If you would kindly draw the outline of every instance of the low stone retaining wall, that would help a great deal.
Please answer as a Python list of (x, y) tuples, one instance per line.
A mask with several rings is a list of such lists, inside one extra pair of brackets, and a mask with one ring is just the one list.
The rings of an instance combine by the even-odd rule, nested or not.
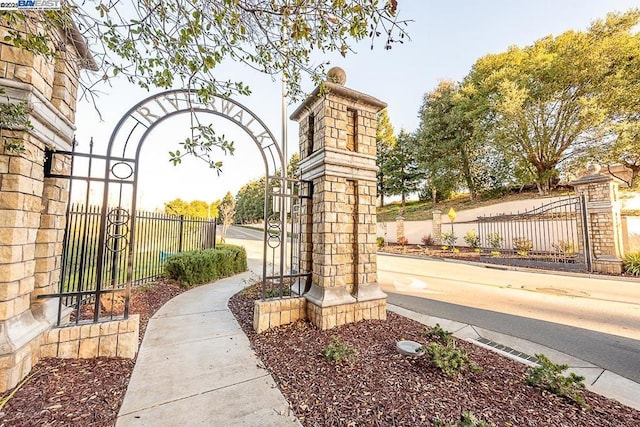
[(284, 298), (270, 299), (263, 301), (256, 301), (254, 307), (253, 327), (256, 332), (260, 333), (269, 329), (283, 325), (293, 323), (300, 319), (306, 319), (307, 303), (305, 297), (299, 297), (295, 298)]
[(115, 320), (107, 322), (76, 325), (52, 329), (44, 334), (44, 341), (40, 348), (40, 357), (52, 357), (74, 359), (101, 357), (111, 357), (134, 358), (138, 350), (139, 332), (139, 315), (131, 315), (128, 319)]

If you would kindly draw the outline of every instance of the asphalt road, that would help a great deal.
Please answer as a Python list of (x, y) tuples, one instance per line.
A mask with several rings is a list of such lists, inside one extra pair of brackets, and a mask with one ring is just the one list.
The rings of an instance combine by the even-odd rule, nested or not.
[[(389, 303), (417, 312), (473, 325), (527, 340), (576, 357), (640, 383), (640, 281), (628, 282), (540, 273), (505, 271), (457, 263), (378, 255), (378, 283), (387, 294)], [(248, 247), (250, 257), (261, 257), (262, 231), (232, 226), (226, 236)]]

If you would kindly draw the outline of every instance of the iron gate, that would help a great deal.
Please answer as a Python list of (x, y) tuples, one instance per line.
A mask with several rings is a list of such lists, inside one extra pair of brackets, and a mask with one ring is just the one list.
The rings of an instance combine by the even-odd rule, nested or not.
[(587, 213), (584, 195), (561, 199), (524, 212), (477, 217), (481, 252), (480, 258), (483, 262), (530, 267), (538, 267), (591, 272), (591, 253), (587, 227)]
[[(92, 141), (88, 153), (77, 152), (75, 143), (71, 152), (59, 151), (46, 151), (45, 177), (70, 179), (69, 192), (73, 192), (75, 183), (85, 186), (80, 191), (84, 196), (80, 203), (68, 203), (58, 293), (38, 296), (42, 298), (57, 297), (59, 302), (57, 325), (63, 323), (67, 316), (75, 323), (85, 320), (111, 319), (128, 315), (130, 288), (156, 278), (163, 273), (163, 263), (167, 256), (173, 253), (191, 250), (215, 248), (216, 224), (215, 220), (166, 215), (134, 210), (125, 204), (117, 205), (92, 204), (91, 196), (98, 185), (102, 197), (102, 187), (110, 181), (120, 181), (123, 177), (105, 178), (99, 176), (105, 156), (94, 154)], [(56, 156), (71, 156), (71, 175), (53, 174), (52, 167)], [(111, 157), (111, 161), (135, 161), (132, 159), (120, 159)], [(79, 165), (78, 159), (85, 159), (84, 164)]]
[(310, 275), (303, 264), (300, 256), (303, 232), (302, 225), (302, 202), (311, 198), (312, 194), (303, 194), (305, 190), (313, 187), (307, 183), (291, 178), (284, 178), (280, 176), (268, 176), (266, 180), (264, 215), (265, 222), (262, 294), (262, 299), (273, 297), (287, 297), (305, 294), (310, 285)]

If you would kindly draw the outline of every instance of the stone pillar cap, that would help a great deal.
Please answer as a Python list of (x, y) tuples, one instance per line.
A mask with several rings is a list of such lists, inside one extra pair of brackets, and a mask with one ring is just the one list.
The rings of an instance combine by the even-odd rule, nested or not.
[(624, 182), (619, 179), (611, 175), (607, 174), (601, 173), (601, 166), (597, 164), (590, 164), (587, 168), (584, 174), (579, 178), (568, 183), (573, 186), (585, 185), (593, 183), (606, 182), (612, 181), (619, 184)]

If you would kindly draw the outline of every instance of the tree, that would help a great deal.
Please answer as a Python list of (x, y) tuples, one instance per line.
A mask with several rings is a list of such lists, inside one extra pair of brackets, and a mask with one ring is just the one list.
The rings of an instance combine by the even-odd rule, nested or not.
[[(541, 194), (546, 194), (558, 179), (558, 166), (574, 158), (587, 155), (590, 149), (602, 142), (604, 131), (611, 121), (612, 111), (606, 103), (601, 102), (603, 90), (616, 91), (611, 87), (607, 88), (606, 82), (612, 82), (614, 76), (630, 76), (625, 70), (631, 63), (636, 64), (637, 60), (630, 61), (624, 51), (618, 51), (618, 56), (612, 56), (610, 46), (612, 35), (629, 32), (638, 22), (638, 10), (621, 15), (609, 15), (606, 22), (596, 21), (587, 32), (568, 31), (556, 37), (548, 36), (525, 48), (513, 47), (503, 53), (486, 56), (478, 60), (464, 82), (463, 90), (473, 98), (487, 138), (506, 156), (510, 156), (523, 176), (534, 180)], [(619, 91), (623, 88), (614, 84)]]
[(388, 116), (386, 108), (379, 112), (377, 118), (376, 141), (376, 163), (378, 168), (377, 175), (377, 191), (380, 198), (380, 206), (384, 206), (384, 197), (387, 192), (387, 176), (389, 156), (395, 144), (396, 138), (393, 127)]
[(223, 243), (225, 240), (226, 234), (228, 227), (234, 223), (235, 207), (236, 203), (234, 197), (228, 191), (220, 204), (219, 209), (220, 217), (222, 221), (221, 240)]
[(403, 210), (406, 204), (406, 196), (417, 191), (419, 188), (420, 183), (423, 179), (423, 175), (418, 168), (417, 162), (415, 160), (414, 151), (415, 137), (402, 129), (393, 147), (390, 152), (387, 164), (387, 187), (388, 195), (400, 195)]
[(456, 188), (467, 188), (473, 201), (481, 190), (503, 185), (506, 179), (503, 157), (489, 146), (483, 137), (477, 135), (473, 111), (468, 98), (460, 91), (457, 83), (450, 81), (442, 81), (434, 90), (426, 94), (419, 112), (420, 123), (416, 135), (416, 157), (421, 169), (426, 172), (428, 189), (432, 190), (438, 199), (447, 198)]
[(623, 15), (610, 14), (605, 20), (594, 23), (590, 31), (600, 35), (604, 39), (599, 55), (609, 63), (609, 71), (605, 73), (597, 101), (607, 109), (607, 123), (603, 132), (602, 144), (591, 152), (593, 156), (587, 159), (608, 165), (622, 164), (632, 172), (627, 184), (632, 187), (637, 185), (640, 174), (640, 72), (640, 32), (632, 32), (640, 19), (640, 13), (636, 10)]
[(239, 223), (253, 223), (262, 220), (264, 216), (265, 180), (264, 177), (258, 180), (253, 180), (241, 187), (236, 196), (235, 221)]
[(210, 213), (209, 217), (212, 218), (218, 218), (219, 216), (219, 207), (221, 203), (221, 200), (217, 200), (209, 204), (209, 213)]
[(188, 203), (181, 199), (182, 198), (178, 198), (171, 201), (164, 203), (164, 210), (166, 214), (178, 216), (183, 215), (187, 215)]
[[(242, 82), (221, 78), (218, 66), (229, 59), (262, 73), (285, 76), (288, 87), (288, 96), (297, 100), (302, 94), (300, 83), (303, 75), (310, 75), (317, 83), (323, 80), (325, 62), (317, 63), (317, 56), (338, 51), (345, 57), (351, 51), (350, 42), (371, 38), (372, 46), (376, 37), (382, 37), (385, 50), (404, 39), (406, 22), (397, 20), (397, 0), (306, 1), (276, 0), (207, 0), (196, 2), (189, 0), (173, 0), (113, 1), (99, 0), (94, 3), (62, 2), (60, 11), (34, 12), (30, 10), (0, 11), (0, 24), (10, 29), (5, 35), (4, 41), (37, 54), (48, 60), (77, 62), (59, 47), (80, 34), (88, 40), (87, 44), (99, 70), (95, 74), (83, 77), (82, 86), (92, 98), (99, 89), (97, 82), (121, 76), (145, 89), (183, 87), (196, 90), (202, 101), (206, 101), (213, 95), (250, 94), (250, 89)], [(197, 153), (199, 146), (208, 142), (221, 143), (211, 128), (197, 126), (200, 138), (194, 138), (184, 147)], [(209, 158), (212, 166), (218, 163)]]

